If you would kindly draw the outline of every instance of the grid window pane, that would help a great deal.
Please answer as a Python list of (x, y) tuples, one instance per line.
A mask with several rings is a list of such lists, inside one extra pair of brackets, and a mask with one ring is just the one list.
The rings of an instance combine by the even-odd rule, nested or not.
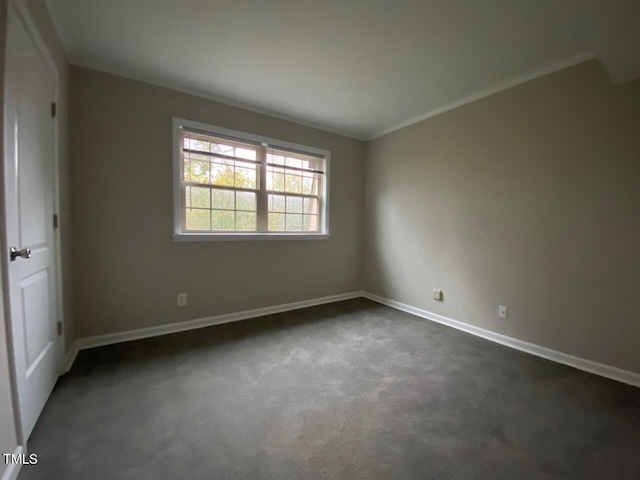
[(211, 160), (210, 156), (203, 154), (194, 153), (193, 151), (189, 152), (186, 152), (186, 158), (192, 161), (196, 160), (201, 161), (210, 162)]
[(317, 215), (304, 215), (303, 222), (303, 230), (306, 231), (311, 231), (309, 232), (318, 231), (319, 229), (319, 216)]
[(286, 214), (286, 231), (301, 231), (303, 223), (302, 220), (303, 215), (293, 214)]
[(239, 191), (235, 192), (236, 202), (236, 209), (244, 211), (256, 211), (256, 194), (253, 192), (243, 192)]
[(295, 158), (287, 157), (285, 162), (286, 166), (288, 166), (296, 168), (303, 168), (303, 161), (299, 159)]
[(212, 144), (212, 149), (210, 150), (214, 153), (217, 153), (230, 156), (234, 156), (234, 147), (230, 145), (225, 144), (216, 142)]
[(191, 187), (191, 207), (204, 208), (209, 209), (211, 200), (211, 192), (209, 188), (205, 187)]
[(183, 160), (183, 179), (186, 183), (190, 181), (190, 169), (189, 160), (186, 156)]
[(213, 230), (235, 230), (235, 211), (219, 210), (214, 210), (211, 212), (212, 218), (211, 222)]
[(319, 195), (320, 193), (319, 191), (321, 179), (320, 175), (316, 174), (312, 174), (304, 173), (302, 180), (302, 193), (308, 195)]
[(193, 138), (189, 138), (187, 143), (187, 147), (186, 148), (193, 150), (204, 151), (209, 152), (210, 150), (210, 143), (208, 142)]
[(218, 209), (235, 210), (234, 193), (236, 193), (232, 190), (213, 189), (212, 192), (212, 198), (213, 208)]
[(234, 170), (233, 166), (225, 165), (218, 163), (213, 163), (211, 171), (211, 183), (215, 185), (234, 187)]
[[(320, 232), (320, 209), (322, 205), (321, 191), (323, 181), (324, 159), (314, 155), (272, 147), (263, 147), (246, 140), (218, 137), (214, 134), (191, 132), (183, 126), (181, 142), (182, 181), (184, 226), (187, 231), (240, 232), (257, 232), (259, 224), (271, 232)], [(266, 181), (263, 186), (260, 181), (263, 170), (266, 174)]]
[(313, 190), (313, 178), (307, 176), (303, 176), (302, 181), (302, 193), (305, 194), (311, 194)]
[(303, 197), (296, 197), (288, 196), (286, 199), (286, 209), (287, 213), (302, 213), (303, 209)]
[(318, 199), (314, 198), (304, 198), (304, 213), (307, 214), (318, 214)]
[(186, 226), (185, 224), (187, 230), (211, 230), (210, 210), (195, 209), (187, 208), (186, 211)]
[(235, 187), (255, 189), (256, 187), (256, 169), (254, 165), (252, 168), (247, 168), (235, 166)]
[(248, 212), (236, 211), (236, 230), (251, 231), (256, 231), (256, 212)]
[(239, 158), (242, 158), (255, 161), (256, 159), (256, 152), (257, 151), (244, 148), (236, 148), (235, 152), (235, 156)]
[(287, 174), (285, 180), (285, 191), (288, 193), (302, 193), (302, 176), (298, 175)]
[(189, 160), (189, 172), (190, 176), (189, 181), (195, 183), (209, 183), (210, 169), (210, 162), (203, 161), (199, 161)]
[(268, 169), (267, 176), (267, 190), (279, 192), (285, 192), (285, 176), (283, 170), (277, 169)]
[(283, 195), (279, 195), (269, 194), (269, 211), (276, 212), (285, 212), (285, 201), (286, 197)]
[(269, 231), (285, 231), (285, 214), (281, 213), (268, 213), (268, 227)]
[(217, 164), (219, 164), (227, 166), (234, 167), (236, 163), (235, 160), (225, 158), (221, 157), (212, 157), (212, 161)]
[(271, 153), (267, 153), (267, 163), (270, 164), (280, 165), (284, 165), (285, 161), (285, 157), (284, 156)]

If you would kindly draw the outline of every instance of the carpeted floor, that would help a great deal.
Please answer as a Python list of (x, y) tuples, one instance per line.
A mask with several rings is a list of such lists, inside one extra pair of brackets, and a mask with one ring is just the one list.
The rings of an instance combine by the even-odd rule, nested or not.
[(640, 479), (640, 390), (540, 359), (362, 299), (358, 299), (162, 337), (82, 351), (71, 372), (59, 381), (31, 437), (28, 452), (38, 454), (39, 464), (22, 468), (19, 480), (42, 479), (86, 480), (277, 479), (444, 479)]

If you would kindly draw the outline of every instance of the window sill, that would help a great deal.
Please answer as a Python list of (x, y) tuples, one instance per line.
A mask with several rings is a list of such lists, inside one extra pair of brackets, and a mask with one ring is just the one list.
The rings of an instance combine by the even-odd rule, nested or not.
[(324, 240), (329, 238), (331, 234), (319, 233), (310, 233), (306, 234), (294, 233), (234, 233), (230, 234), (224, 233), (174, 233), (173, 240), (177, 242), (195, 242), (218, 241), (256, 241), (289, 240)]

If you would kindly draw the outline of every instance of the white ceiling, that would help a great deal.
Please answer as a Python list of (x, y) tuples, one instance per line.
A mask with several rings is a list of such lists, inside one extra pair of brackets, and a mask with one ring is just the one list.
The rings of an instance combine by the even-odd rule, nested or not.
[(191, 0), (46, 0), (71, 63), (206, 96), (366, 140), (444, 110), (449, 107), (588, 58), (598, 57), (617, 82), (640, 77), (640, 0)]

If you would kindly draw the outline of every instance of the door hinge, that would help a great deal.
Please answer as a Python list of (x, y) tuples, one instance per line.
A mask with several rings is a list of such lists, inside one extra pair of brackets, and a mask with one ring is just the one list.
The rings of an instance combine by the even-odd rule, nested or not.
[(53, 217), (53, 228), (56, 229), (59, 227), (58, 215), (56, 214), (54, 214)]
[(57, 323), (57, 335), (60, 336), (62, 335), (62, 323), (63, 322), (59, 321)]
[(57, 104), (54, 102), (52, 102), (51, 105), (51, 116), (52, 118), (56, 118), (57, 108)]

